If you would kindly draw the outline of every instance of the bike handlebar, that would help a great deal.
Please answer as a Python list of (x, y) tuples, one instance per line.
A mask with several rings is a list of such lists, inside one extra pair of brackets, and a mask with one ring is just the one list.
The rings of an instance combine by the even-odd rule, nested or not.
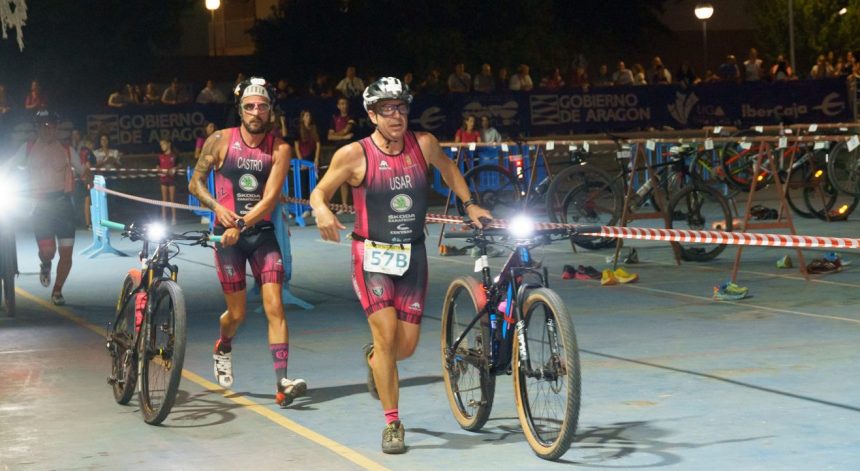
[[(204, 240), (205, 242), (220, 243), (222, 238), (221, 236), (210, 234), (212, 233), (207, 233), (204, 238), (200, 236), (192, 237), (179, 234), (169, 234), (167, 238), (173, 240)], [(108, 220), (103, 219), (100, 221), (101, 225), (109, 229), (125, 232), (129, 232), (132, 228), (132, 226), (127, 225)]]

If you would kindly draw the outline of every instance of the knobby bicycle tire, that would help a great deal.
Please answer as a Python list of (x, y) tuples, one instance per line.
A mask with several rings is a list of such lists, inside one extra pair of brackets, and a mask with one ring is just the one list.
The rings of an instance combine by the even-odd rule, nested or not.
[(449, 348), (476, 314), (483, 310), (486, 303), (486, 295), (480, 283), (472, 277), (465, 276), (454, 279), (449, 286), (445, 296), (442, 315), (441, 344), (442, 374), (449, 404), (455, 419), (463, 429), (471, 431), (480, 430), (488, 419), (492, 408), (495, 389), (495, 376), (490, 373), (489, 356), (491, 345), (490, 331), (486, 314), (472, 327), (455, 352), (448, 353)]
[(806, 186), (803, 191), (803, 199), (807, 207), (813, 216), (821, 220), (837, 221), (846, 220), (851, 213), (855, 210), (860, 200), (860, 196), (840, 194), (837, 188), (834, 186), (832, 181), (822, 176), (811, 175), (811, 179), (817, 181)]
[[(571, 190), (589, 182), (601, 182), (607, 186), (607, 191), (617, 194), (620, 202), (622, 196), (622, 191), (616, 177), (604, 170), (592, 165), (573, 165), (564, 169), (553, 177), (548, 187), (545, 201), (547, 214), (551, 222), (561, 223), (565, 222), (564, 200)], [(620, 203), (617, 210), (620, 216)]]
[(827, 161), (829, 179), (837, 190), (842, 193), (854, 196), (860, 196), (860, 146), (849, 151), (847, 142), (840, 142), (831, 151)]
[(16, 310), (15, 279), (18, 273), (17, 260), (17, 253), (15, 235), (14, 231), (7, 227), (0, 227), (0, 275), (0, 282), (2, 282), (2, 291), (0, 291), (0, 297), (2, 297), (2, 304), (7, 316), (12, 317), (16, 317)]
[(180, 287), (171, 280), (163, 280), (158, 283), (148, 299), (143, 330), (143, 339), (139, 353), (141, 364), (141, 385), (139, 399), (145, 422), (152, 425), (158, 425), (166, 418), (173, 406), (181, 379), (186, 343), (186, 308), (183, 294)]
[[(591, 180), (571, 190), (565, 197), (562, 206), (562, 215), (557, 222), (572, 224), (579, 224), (609, 226), (614, 226), (620, 218), (620, 209), (623, 203), (620, 192), (612, 189), (604, 182)], [(616, 239), (609, 237), (574, 235), (570, 237), (571, 243), (591, 250), (595, 250), (611, 246), (616, 243)]]
[(12, 317), (16, 316), (15, 282), (15, 273), (5, 273), (2, 279), (2, 286), (3, 306), (7, 316)]
[(111, 376), (111, 381), (114, 398), (118, 404), (124, 405), (129, 402), (134, 392), (137, 378), (137, 365), (136, 348), (133, 344), (135, 337), (134, 333), (135, 325), (135, 301), (131, 297), (135, 287), (135, 280), (130, 273), (124, 278), (115, 309), (115, 315), (110, 335)]
[[(556, 460), (568, 450), (576, 432), (581, 399), (581, 372), (576, 337), (572, 321), (564, 303), (555, 292), (547, 288), (536, 288), (528, 294), (523, 305), (523, 332), (517, 331), (513, 348), (513, 382), (519, 419), (528, 443), (535, 453), (543, 459)], [(552, 412), (543, 402), (547, 399), (563, 394), (554, 412), (561, 417), (542, 417)], [(529, 361), (524, 364), (521, 360), (521, 350), (527, 352)], [(520, 335), (525, 336), (525, 345), (520, 345)]]
[[(669, 203), (670, 228), (693, 230), (714, 230), (714, 223), (723, 231), (730, 232), (733, 227), (733, 220), (728, 201), (721, 193), (710, 187), (694, 183), (674, 195)], [(689, 261), (709, 261), (718, 256), (725, 248), (727, 244), (713, 244), (694, 242), (673, 242), (680, 250), (681, 259)]]
[[(471, 196), (481, 207), (493, 213), (494, 217), (505, 219), (521, 209), (522, 194), (516, 179), (511, 172), (501, 166), (489, 164), (484, 164), (472, 168), (464, 174), (464, 178), (469, 188)], [(458, 198), (456, 202), (458, 211), (461, 216), (466, 215), (464, 204)]]

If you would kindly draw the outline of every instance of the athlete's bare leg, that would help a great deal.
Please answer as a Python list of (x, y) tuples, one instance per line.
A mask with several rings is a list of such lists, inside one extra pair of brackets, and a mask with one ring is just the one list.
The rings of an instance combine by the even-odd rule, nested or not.
[(91, 202), (89, 194), (84, 198), (83, 211), (84, 209), (84, 217), (85, 223), (88, 228), (91, 226), (91, 215), (90, 210)]
[(417, 345), (420, 331), (420, 325), (407, 323), (397, 319), (396, 310), (391, 306), (372, 313), (368, 318), (374, 345), (371, 364), (373, 372), (374, 381), (378, 392), (383, 410), (397, 409), (399, 401), (399, 379), (396, 362), (412, 355)]
[(244, 321), (246, 313), (246, 290), (242, 290), (231, 293), (225, 293), (225, 300), (227, 305), (227, 309), (220, 317), (220, 323), (221, 335), (228, 337), (234, 337), (241, 323)]
[(261, 286), (261, 294), (263, 301), (263, 306), (268, 322), (268, 336), (269, 344), (287, 344), (289, 338), (287, 321), (286, 321), (282, 299), (282, 285), (278, 283), (266, 283)]
[(72, 267), (73, 245), (63, 245), (61, 240), (61, 244), (58, 248), (59, 258), (57, 266), (56, 278), (52, 293), (61, 293), (63, 287)]

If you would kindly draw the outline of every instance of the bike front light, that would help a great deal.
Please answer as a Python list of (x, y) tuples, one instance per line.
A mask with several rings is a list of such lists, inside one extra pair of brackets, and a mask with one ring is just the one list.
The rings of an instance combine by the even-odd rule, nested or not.
[(0, 176), (0, 211), (6, 213), (16, 210), (19, 204), (19, 184), (13, 179), (6, 176)]
[(146, 236), (149, 241), (154, 243), (158, 243), (163, 241), (167, 234), (167, 230), (164, 224), (156, 223), (151, 223), (147, 225), (146, 232)]
[(517, 215), (509, 222), (509, 232), (516, 238), (522, 239), (531, 237), (534, 232), (534, 222), (530, 217), (523, 215)]

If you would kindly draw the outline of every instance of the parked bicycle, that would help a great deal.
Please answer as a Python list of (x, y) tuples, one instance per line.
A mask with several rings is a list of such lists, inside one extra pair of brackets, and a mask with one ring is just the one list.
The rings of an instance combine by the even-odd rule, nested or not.
[(154, 223), (142, 226), (128, 225), (102, 220), (101, 225), (120, 232), (133, 241), (144, 241), (139, 257), (142, 268), (130, 270), (123, 279), (113, 322), (107, 325), (106, 346), (111, 358), (111, 373), (108, 379), (117, 403), (124, 405), (128, 403), (137, 387), (141, 411), (145, 422), (152, 425), (160, 424), (168, 415), (174, 403), (180, 381), (186, 345), (186, 308), (183, 293), (177, 282), (178, 266), (169, 262), (179, 253), (179, 245), (197, 245), (206, 246), (210, 243), (219, 242), (221, 238), (204, 231), (191, 231), (180, 234), (167, 233), (163, 225)]
[[(482, 274), (482, 282), (470, 276), (457, 277), (449, 286), (445, 296), (442, 315), (441, 354), (444, 382), (453, 416), (464, 430), (479, 431), (488, 419), (494, 400), (496, 375), (512, 374), (519, 419), (529, 445), (539, 457), (550, 460), (558, 459), (568, 450), (575, 434), (580, 406), (580, 366), (574, 326), (566, 306), (559, 296), (548, 287), (548, 270), (532, 257), (531, 249), (550, 242), (552, 238), (568, 238), (570, 229), (549, 229), (533, 230), (529, 219), (513, 219), (510, 231), (498, 228), (475, 229), (469, 232), (447, 232), (447, 238), (464, 238), (479, 248), (482, 255), (478, 261)], [(492, 278), (486, 253), (489, 245), (507, 247), (512, 253), (496, 277)], [(510, 243), (499, 241), (499, 236), (507, 236)]]

